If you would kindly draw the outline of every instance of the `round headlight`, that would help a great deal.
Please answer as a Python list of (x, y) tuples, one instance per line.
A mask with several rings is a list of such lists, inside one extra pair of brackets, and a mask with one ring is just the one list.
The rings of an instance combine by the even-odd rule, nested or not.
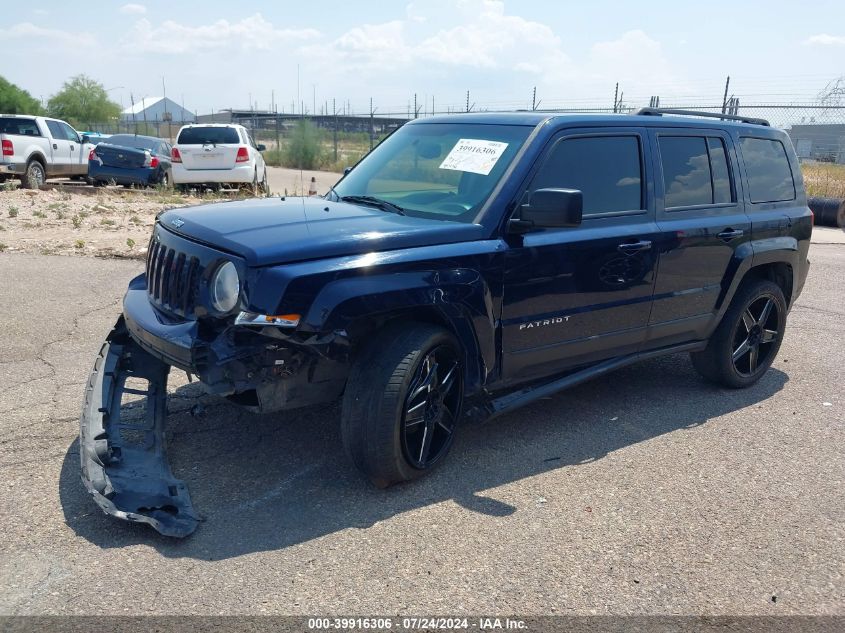
[(227, 313), (233, 310), (238, 302), (240, 290), (240, 284), (236, 266), (231, 262), (226, 262), (217, 268), (210, 281), (210, 297), (213, 308), (217, 311), (223, 313)]

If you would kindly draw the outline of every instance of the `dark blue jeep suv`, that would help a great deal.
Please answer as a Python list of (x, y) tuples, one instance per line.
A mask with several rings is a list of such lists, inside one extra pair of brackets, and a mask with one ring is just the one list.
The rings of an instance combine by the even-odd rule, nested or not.
[[(648, 357), (686, 351), (703, 377), (732, 388), (751, 386), (770, 367), (783, 338), (788, 312), (804, 286), (812, 224), (797, 159), (787, 136), (761, 120), (645, 109), (637, 115), (470, 114), (412, 121), (387, 138), (321, 198), (269, 198), (166, 211), (159, 217), (149, 247), (146, 272), (130, 282), (120, 319), (103, 346), (87, 386), (80, 427), (83, 482), (105, 513), (148, 524), (166, 535), (186, 536), (198, 523), (185, 484), (173, 477), (165, 457), (166, 383), (171, 366), (196, 375), (209, 391), (261, 412), (278, 411), (342, 398), (342, 438), (351, 460), (379, 487), (424, 475), (446, 457), (461, 419), (490, 417), (579, 382)], [(146, 381), (146, 408), (146, 424), (121, 420), (121, 399), (129, 379)]]

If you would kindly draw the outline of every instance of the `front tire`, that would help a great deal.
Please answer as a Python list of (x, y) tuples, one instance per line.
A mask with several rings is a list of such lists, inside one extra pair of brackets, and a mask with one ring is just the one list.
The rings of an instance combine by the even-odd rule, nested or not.
[(421, 477), (440, 464), (451, 448), (456, 424), (461, 411), (463, 396), (463, 364), (459, 346), (452, 335), (440, 327), (418, 323), (387, 328), (362, 350), (352, 368), (343, 398), (341, 429), (344, 447), (352, 462), (379, 488)]
[(776, 284), (767, 280), (757, 280), (742, 284), (704, 351), (690, 354), (696, 370), (709, 381), (731, 388), (746, 388), (757, 382), (772, 364), (781, 344), (785, 330), (787, 309), (782, 289)]

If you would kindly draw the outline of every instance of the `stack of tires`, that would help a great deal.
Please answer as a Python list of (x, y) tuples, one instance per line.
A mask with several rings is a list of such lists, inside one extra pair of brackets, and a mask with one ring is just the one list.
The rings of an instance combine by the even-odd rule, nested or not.
[(820, 226), (828, 226), (841, 228), (845, 228), (845, 200), (837, 198), (812, 197), (808, 199), (808, 205), (813, 212), (815, 217), (815, 225)]

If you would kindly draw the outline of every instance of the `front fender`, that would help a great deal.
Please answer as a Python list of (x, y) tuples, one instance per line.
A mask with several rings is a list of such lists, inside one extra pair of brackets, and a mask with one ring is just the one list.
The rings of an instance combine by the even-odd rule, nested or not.
[(437, 314), (437, 320), (447, 325), (465, 349), (466, 385), (469, 392), (474, 391), (483, 384), (495, 365), (495, 320), (493, 294), (486, 280), (477, 270), (466, 268), (450, 268), (443, 270), (419, 270), (341, 279), (325, 284), (316, 296), (300, 325), (300, 331), (318, 333), (356, 330), (355, 325), (373, 323), (396, 314), (408, 319), (425, 318), (422, 311)]

